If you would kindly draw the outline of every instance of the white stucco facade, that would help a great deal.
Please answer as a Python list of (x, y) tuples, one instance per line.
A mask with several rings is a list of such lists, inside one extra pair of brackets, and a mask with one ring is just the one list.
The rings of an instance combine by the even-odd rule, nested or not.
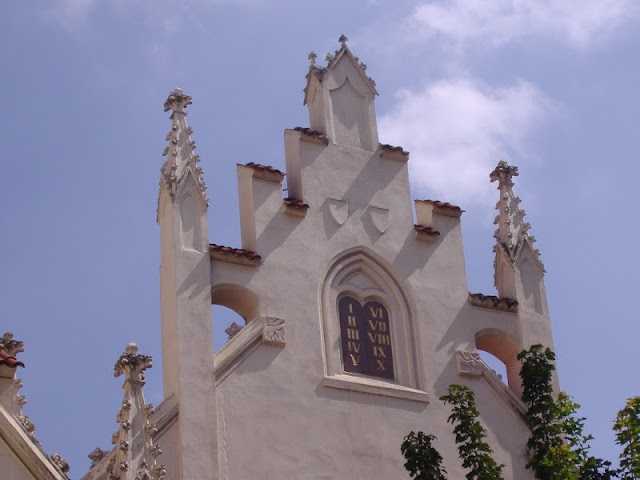
[[(155, 410), (143, 403), (143, 372), (152, 362), (131, 343), (116, 364), (116, 371), (125, 376), (123, 405), (118, 414), (119, 427), (112, 452), (92, 451), (93, 465), (84, 480), (149, 478), (154, 480), (303, 479), (408, 479), (399, 447), (411, 430), (435, 434), (450, 479), (464, 478), (446, 407), (439, 399), (454, 382), (472, 388), (497, 462), (505, 465), (504, 478), (512, 480), (533, 479), (526, 467), (528, 430), (523, 419), (517, 353), (537, 342), (553, 347), (544, 283), (544, 269), (512, 187), (518, 169), (501, 161), (489, 177), (497, 183), (495, 283), (499, 296), (468, 293), (462, 239), (462, 208), (437, 200), (413, 200), (410, 195), (407, 151), (379, 143), (375, 112), (376, 87), (341, 38), (342, 46), (326, 67), (319, 67), (312, 54), (304, 100), (309, 109), (310, 127), (284, 130), (286, 172), (253, 163), (237, 166), (242, 246), (235, 248), (209, 244), (206, 188), (185, 115), (192, 98), (177, 88), (168, 98), (164, 108), (172, 114), (159, 190), (158, 211), (161, 247), (161, 291), (164, 400)], [(224, 305), (241, 315), (246, 324), (229, 330), (231, 338), (217, 354), (212, 349), (211, 304)], [(488, 351), (506, 364), (508, 386), (480, 360), (478, 350)]]
[[(500, 297), (468, 293), (461, 230), (462, 209), (440, 201), (414, 201), (410, 196), (407, 151), (379, 143), (374, 106), (376, 86), (344, 44), (327, 67), (318, 67), (313, 57), (304, 98), (310, 113), (310, 127), (284, 130), (287, 194), (283, 195), (285, 174), (271, 167), (253, 164), (237, 165), (242, 249), (210, 245), (207, 236), (207, 200), (185, 117), (190, 98), (177, 89), (164, 106), (172, 112), (172, 126), (160, 190), (158, 217), (162, 241), (162, 299), (163, 363), (166, 400), (155, 415), (159, 426), (156, 442), (162, 449), (168, 478), (186, 479), (382, 479), (406, 477), (399, 445), (411, 429), (435, 434), (451, 479), (464, 477), (447, 417), (450, 411), (438, 399), (452, 382), (472, 387), (498, 463), (505, 463), (505, 479), (534, 478), (525, 468), (528, 431), (523, 420), (516, 353), (537, 342), (553, 346), (541, 264), (511, 186), (518, 169), (501, 163), (492, 174), (499, 190), (496, 242), (496, 283)], [(362, 306), (382, 305), (387, 313), (384, 349), (367, 344), (381, 369), (392, 368), (392, 373), (358, 371), (357, 358), (347, 356), (347, 333), (337, 304), (345, 297)], [(247, 323), (213, 358), (209, 304), (222, 304), (238, 312)], [(480, 361), (477, 349), (490, 352), (507, 365), (509, 388)]]

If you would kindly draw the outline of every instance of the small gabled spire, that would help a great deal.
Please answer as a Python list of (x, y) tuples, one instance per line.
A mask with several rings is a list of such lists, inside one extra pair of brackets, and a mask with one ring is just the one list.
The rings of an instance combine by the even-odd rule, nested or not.
[(327, 136), (332, 144), (351, 145), (373, 151), (379, 146), (374, 103), (375, 98), (378, 94), (374, 80), (366, 74), (367, 66), (354, 56), (347, 45), (348, 39), (346, 35), (341, 35), (338, 40), (341, 47), (325, 56), (326, 66), (319, 65), (314, 51), (309, 54), (310, 65), (306, 77), (306, 85), (304, 89), (304, 104), (309, 107), (310, 128)]
[(161, 189), (164, 184), (173, 200), (181, 185), (188, 175), (192, 175), (205, 201), (208, 205), (206, 194), (206, 185), (203, 178), (203, 170), (198, 165), (200, 158), (194, 151), (197, 145), (190, 137), (193, 131), (186, 123), (186, 107), (192, 104), (192, 97), (185, 94), (182, 89), (176, 88), (169, 95), (164, 104), (164, 111), (172, 111), (171, 117), (172, 123), (171, 131), (167, 135), (168, 146), (164, 149), (163, 156), (168, 156), (161, 169)]
[(155, 460), (162, 453), (159, 447), (154, 444), (153, 436), (157, 431), (157, 427), (150, 422), (149, 418), (154, 412), (152, 404), (145, 404), (143, 391), (145, 370), (152, 367), (152, 357), (138, 354), (138, 346), (134, 343), (129, 343), (124, 352), (118, 359), (114, 368), (114, 377), (124, 376), (124, 395), (122, 406), (115, 420), (119, 423), (119, 430), (113, 435), (112, 442), (116, 446), (115, 453), (108, 468), (111, 480), (163, 480), (166, 474), (166, 468)]
[(491, 172), (490, 177), (491, 182), (497, 181), (500, 197), (496, 205), (498, 213), (493, 223), (498, 226), (494, 234), (496, 241), (494, 252), (501, 250), (512, 265), (515, 263), (523, 245), (528, 243), (539, 262), (539, 250), (532, 248), (536, 238), (529, 234), (530, 224), (524, 221), (526, 212), (518, 207), (522, 200), (514, 194), (513, 189), (514, 184), (512, 178), (519, 175), (518, 167), (509, 165), (504, 161), (500, 161), (495, 169)]

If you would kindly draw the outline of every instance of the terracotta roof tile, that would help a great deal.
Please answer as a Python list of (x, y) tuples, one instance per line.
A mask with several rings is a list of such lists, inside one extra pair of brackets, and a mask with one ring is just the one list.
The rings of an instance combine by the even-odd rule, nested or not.
[(491, 295), (486, 295), (478, 293), (469, 293), (469, 302), (475, 306), (511, 312), (517, 312), (519, 304), (517, 300), (506, 297), (499, 297)]
[(384, 150), (390, 151), (396, 153), (402, 153), (403, 155), (407, 155), (410, 153), (406, 151), (401, 147), (399, 146), (394, 146), (387, 144), (380, 144), (380, 147)]
[(419, 225), (415, 225), (414, 227), (417, 232), (430, 236), (434, 236), (435, 237), (440, 235), (439, 231), (435, 230), (431, 227)]
[(426, 199), (424, 200), (418, 200), (418, 201), (430, 204), (435, 206), (436, 207), (444, 209), (459, 211), (461, 212), (463, 210), (458, 206), (454, 205), (448, 202), (444, 202), (436, 200)]
[(261, 256), (254, 252), (248, 250), (235, 248), (223, 246), (215, 244), (209, 244), (209, 250), (215, 252), (220, 253), (224, 255), (232, 255), (238, 257), (242, 256), (252, 260), (255, 259), (261, 260)]
[(381, 157), (393, 160), (406, 161), (409, 159), (409, 152), (405, 151), (402, 147), (398, 147), (387, 144), (380, 144), (381, 153), (380, 154)]
[(284, 204), (288, 207), (290, 207), (298, 209), (308, 209), (309, 205), (300, 200), (290, 197), (284, 199)]
[(273, 167), (265, 165), (259, 164), (257, 164), (253, 162), (250, 162), (244, 165), (245, 166), (251, 168), (258, 171), (264, 171), (270, 173), (277, 174), (285, 177), (285, 173)]
[(308, 128), (300, 127), (295, 127), (294, 130), (299, 132), (306, 136), (320, 141), (323, 143), (328, 144), (329, 142), (327, 135), (316, 130)]
[(25, 364), (19, 361), (14, 357), (2, 352), (0, 352), (0, 365), (6, 365), (12, 368), (16, 368), (18, 366), (25, 368)]

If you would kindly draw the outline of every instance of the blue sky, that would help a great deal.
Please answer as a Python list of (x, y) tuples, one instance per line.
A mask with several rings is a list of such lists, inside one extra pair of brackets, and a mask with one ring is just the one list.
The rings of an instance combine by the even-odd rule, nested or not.
[[(194, 98), (188, 118), (201, 156), (210, 200), (210, 242), (239, 247), (235, 163), (258, 162), (284, 169), (282, 129), (309, 125), (302, 100), (310, 50), (322, 57), (339, 47), (337, 38), (345, 32), (352, 51), (365, 63), (379, 90), (377, 108), (381, 140), (411, 151), (412, 197), (446, 200), (461, 205), (470, 291), (493, 294), (492, 253), (496, 192), (487, 175), (501, 158), (521, 167), (516, 186), (547, 270), (546, 282), (562, 385), (582, 406), (597, 455), (618, 456), (609, 425), (627, 398), (640, 393), (636, 353), (640, 331), (635, 300), (640, 262), (632, 250), (640, 233), (633, 205), (638, 204), (640, 80), (640, 4), (634, 0), (544, 0), (340, 1), (216, 0), (39, 0), (8, 3), (3, 10), (1, 83), (4, 96), (1, 205), (0, 281), (3, 309), (2, 331), (9, 330), (26, 343), (23, 393), (28, 396), (25, 411), (35, 422), (38, 437), (48, 452), (59, 450), (71, 463), (71, 478), (79, 478), (88, 468), (87, 454), (97, 446), (108, 449), (121, 396), (120, 379), (112, 378), (113, 364), (129, 340), (138, 341), (142, 353), (154, 355), (156, 366), (148, 373), (147, 400), (158, 404), (162, 397), (159, 307), (159, 232), (155, 220), (158, 178), (169, 120), (161, 107), (168, 93), (178, 85)], [(216, 322), (217, 344), (224, 336), (225, 321)]]

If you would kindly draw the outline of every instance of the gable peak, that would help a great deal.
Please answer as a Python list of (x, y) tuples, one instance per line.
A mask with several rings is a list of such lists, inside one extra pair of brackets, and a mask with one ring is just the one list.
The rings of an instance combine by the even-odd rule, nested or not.
[(346, 35), (342, 34), (339, 38), (340, 48), (332, 53), (330, 52), (325, 55), (326, 66), (320, 66), (317, 62), (318, 55), (312, 50), (307, 58), (310, 60), (310, 67), (307, 76), (307, 86), (304, 90), (305, 94), (304, 105), (308, 104), (309, 86), (311, 75), (315, 75), (321, 85), (329, 75), (331, 71), (337, 66), (341, 59), (348, 59), (353, 65), (355, 69), (365, 82), (373, 95), (378, 95), (376, 88), (376, 84), (374, 80), (366, 74), (367, 65), (360, 61), (358, 57), (354, 56), (347, 45), (348, 39)]
[(348, 39), (344, 34), (339, 37), (340, 49), (326, 55), (326, 66), (319, 66), (317, 53), (311, 52), (308, 57), (310, 64), (306, 79), (304, 103), (309, 108), (310, 128), (327, 136), (330, 143), (360, 147), (371, 152), (378, 148), (378, 137), (374, 103), (377, 92), (374, 81), (366, 73), (367, 66), (352, 54), (347, 44)]

